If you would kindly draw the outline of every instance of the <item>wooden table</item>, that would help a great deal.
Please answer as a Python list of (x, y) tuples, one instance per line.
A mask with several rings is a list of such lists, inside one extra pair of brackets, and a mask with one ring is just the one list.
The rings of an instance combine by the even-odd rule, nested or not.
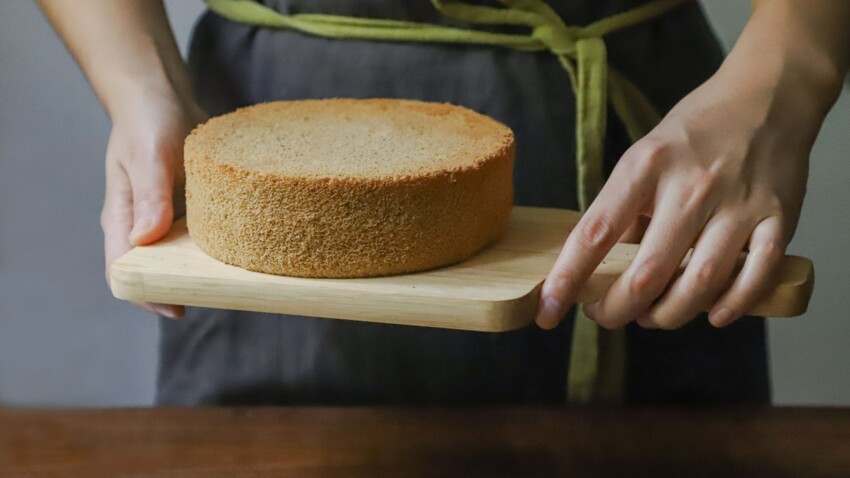
[(162, 409), (62, 410), (0, 410), (0, 476), (124, 476), (237, 477), (276, 476), (358, 477), (645, 476), (850, 477), (850, 409), (714, 408), (587, 408), (406, 409), (402, 408), (168, 408)]

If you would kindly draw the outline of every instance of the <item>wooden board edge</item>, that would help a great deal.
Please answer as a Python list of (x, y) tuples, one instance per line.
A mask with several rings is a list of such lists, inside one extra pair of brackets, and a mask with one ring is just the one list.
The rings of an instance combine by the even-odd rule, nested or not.
[[(182, 293), (177, 293), (181, 298), (180, 305), (199, 307), (298, 315), (313, 317), (415, 326), (444, 328), (485, 332), (503, 332), (517, 329), (529, 324), (536, 309), (536, 300), (540, 285), (530, 292), (521, 296), (496, 300), (469, 298), (448, 299), (438, 296), (383, 294), (356, 294), (360, 301), (350, 302), (352, 295), (349, 291), (330, 291), (318, 299), (310, 300), (308, 295), (300, 293), (302, 287), (268, 284), (265, 288), (252, 284), (257, 292), (256, 296), (237, 302), (217, 292), (217, 280), (213, 279), (203, 288), (204, 278), (191, 278), (193, 285)], [(110, 268), (110, 285), (114, 298), (136, 302), (169, 303), (173, 291), (180, 289), (179, 283), (188, 279), (180, 274), (140, 272), (121, 263), (120, 258)], [(434, 314), (418, 314), (400, 310), (397, 315), (386, 312), (393, 309), (393, 303), (406, 302), (408, 308), (412, 302), (422, 308), (435, 310)], [(398, 320), (407, 314), (410, 319)]]
[[(125, 269), (121, 263), (121, 257), (110, 266), (110, 279), (109, 283), (111, 292), (115, 298), (135, 302), (141, 302), (145, 301), (144, 277), (141, 272)], [(130, 254), (132, 250), (124, 254)]]
[(797, 280), (779, 285), (773, 291), (770, 297), (761, 302), (750, 311), (749, 315), (779, 318), (788, 318), (800, 316), (806, 313), (814, 290), (815, 280), (815, 272), (813, 262), (805, 257), (789, 255), (784, 260), (795, 263), (798, 268)]

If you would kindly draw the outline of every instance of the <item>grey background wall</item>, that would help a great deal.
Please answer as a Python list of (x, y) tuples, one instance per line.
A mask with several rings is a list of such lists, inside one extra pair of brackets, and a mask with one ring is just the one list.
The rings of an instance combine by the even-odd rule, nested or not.
[[(98, 219), (103, 189), (103, 156), (110, 125), (78, 69), (31, 1), (0, 1), (0, 403), (12, 405), (65, 406), (146, 405), (152, 401), (155, 377), (157, 321), (123, 302), (112, 299), (103, 280), (100, 230)], [(844, 95), (828, 120), (813, 153), (810, 184), (800, 229), (790, 251), (814, 258), (817, 268), (817, 286), (810, 310), (802, 319), (770, 321), (770, 342), (775, 401), (781, 404), (850, 404), (850, 252), (846, 244), (850, 231), (850, 187), (850, 95)], [(746, 20), (749, 2), (742, 0), (712, 0), (705, 6), (722, 40), (730, 47)], [(167, 4), (182, 49), (203, 6), (197, 0), (169, 0)]]

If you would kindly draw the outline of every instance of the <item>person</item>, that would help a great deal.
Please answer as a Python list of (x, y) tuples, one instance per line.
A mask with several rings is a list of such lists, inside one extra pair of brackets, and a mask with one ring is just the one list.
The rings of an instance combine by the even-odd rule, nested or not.
[[(162, 3), (138, 0), (38, 0), (84, 71), (113, 123), (106, 156), (106, 190), (102, 218), (107, 266), (131, 247), (158, 241), (182, 212), (182, 142), (190, 130), (208, 117), (264, 101), (327, 97), (398, 97), (461, 104), (511, 126), (517, 137), (516, 204), (587, 210), (543, 284), (535, 325), (500, 335), (189, 307), (181, 321), (162, 319), (157, 404), (533, 403), (605, 400), (637, 402), (769, 401), (764, 320), (742, 319), (764, 292), (796, 228), (806, 187), (808, 157), (822, 122), (839, 94), (850, 62), (850, 4), (841, 0), (756, 0), (744, 31), (726, 58), (697, 2), (617, 0), (462, 2), (453, 1), (321, 0), (207, 1), (216, 12), (206, 12), (195, 27), (187, 66), (179, 55)], [(586, 321), (571, 311), (578, 290), (609, 249), (618, 241), (642, 242), (637, 257), (602, 300), (585, 308)], [(546, 45), (543, 52), (484, 43), (372, 37), (413, 23), (504, 38), (519, 34)], [(640, 92), (661, 115), (656, 126), (637, 133), (615, 102)], [(583, 191), (581, 155), (593, 148), (607, 181), (595, 191)], [(638, 23), (594, 36), (580, 26), (620, 23), (642, 8), (656, 12)], [(138, 304), (149, 311), (172, 319), (185, 313), (178, 305)], [(629, 96), (596, 83), (628, 78)], [(604, 145), (587, 135), (585, 120), (602, 129)], [(690, 246), (695, 249), (683, 274), (674, 273)], [(525, 31), (508, 19), (527, 19), (531, 33)], [(735, 261), (744, 250), (749, 252), (739, 273)], [(598, 98), (611, 93), (612, 113)], [(366, 23), (362, 34), (339, 33)], [(337, 21), (337, 31), (316, 23)], [(382, 26), (369, 24), (371, 18), (388, 20)], [(297, 26), (314, 20), (312, 32)]]

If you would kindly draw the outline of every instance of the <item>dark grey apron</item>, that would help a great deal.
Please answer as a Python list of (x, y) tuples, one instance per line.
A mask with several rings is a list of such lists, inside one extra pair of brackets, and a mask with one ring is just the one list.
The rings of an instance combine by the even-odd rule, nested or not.
[[(543, 331), (532, 325), (514, 332), (495, 334), (408, 327), (282, 315), (190, 308), (182, 321), (162, 320), (157, 404), (425, 404), (564, 403), (572, 315), (553, 331)], [(574, 160), (574, 97), (565, 72), (552, 55), (489, 47), (331, 40), (288, 31), (254, 28), (207, 14), (197, 23), (189, 59), (200, 103), (213, 115), (258, 102), (288, 99), (338, 97), (398, 97), (461, 104), (502, 121), (514, 130), (517, 140), (515, 192), (516, 204), (577, 209)], [(677, 332), (647, 331), (630, 324), (627, 330), (627, 400), (633, 402), (769, 401), (764, 322), (751, 317), (723, 330), (713, 329), (702, 316)], [(642, 89), (663, 112), (716, 71), (723, 54), (698, 5), (680, 8), (662, 18), (607, 37), (610, 62)], [(279, 0), (265, 2), (286, 13), (313, 12), (446, 23), (426, 0)], [(583, 24), (642, 3), (635, 0), (549, 0), (568, 24)], [(626, 134), (611, 112), (606, 145), (606, 165), (609, 172), (628, 145)]]

